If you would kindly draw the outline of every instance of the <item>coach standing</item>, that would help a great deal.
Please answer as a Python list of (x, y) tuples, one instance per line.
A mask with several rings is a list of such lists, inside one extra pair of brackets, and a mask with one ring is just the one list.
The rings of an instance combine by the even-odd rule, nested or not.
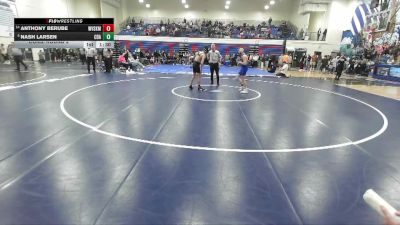
[(209, 63), (210, 67), (211, 79), (211, 85), (215, 84), (214, 83), (214, 71), (215, 71), (217, 79), (217, 84), (219, 87), (219, 68), (222, 57), (220, 53), (216, 48), (215, 44), (213, 44), (211, 45), (211, 49), (208, 53), (207, 56)]
[(103, 52), (103, 58), (105, 65), (106, 73), (111, 73), (112, 67), (112, 57), (113, 53), (111, 49), (105, 49)]
[(23, 54), (21, 50), (22, 49), (16, 48), (14, 43), (12, 43), (12, 54), (14, 58), (14, 60), (16, 63), (17, 69), (15, 70), (20, 71), (20, 64), (22, 64), (25, 68), (26, 71), (28, 68), (28, 67), (23, 61)]

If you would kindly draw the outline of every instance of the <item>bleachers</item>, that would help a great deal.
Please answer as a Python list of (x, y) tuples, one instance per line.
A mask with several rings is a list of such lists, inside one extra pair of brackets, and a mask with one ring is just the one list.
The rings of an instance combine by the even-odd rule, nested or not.
[[(153, 20), (143, 22), (146, 20), (136, 18), (134, 22), (130, 17), (120, 25), (125, 28), (119, 32), (119, 35), (148, 36), (164, 36), (196, 38), (223, 38), (246, 39), (280, 39), (297, 40), (298, 28), (288, 21), (275, 21), (271, 26), (264, 22), (243, 23), (239, 22), (217, 21), (211, 21), (211, 22), (204, 20), (190, 21), (186, 23), (176, 20), (170, 20), (170, 23), (166, 22), (162, 24)], [(165, 19), (162, 21), (169, 21)]]

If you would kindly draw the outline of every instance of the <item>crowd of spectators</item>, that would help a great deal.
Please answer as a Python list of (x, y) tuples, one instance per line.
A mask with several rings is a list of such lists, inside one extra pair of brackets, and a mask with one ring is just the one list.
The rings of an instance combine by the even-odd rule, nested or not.
[(126, 22), (128, 23), (123, 26), (125, 27), (120, 34), (123, 34), (139, 36), (161, 36), (184, 37), (222, 38), (229, 38), (252, 39), (256, 38), (263, 39), (299, 39), (301, 35), (297, 33), (297, 29), (286, 21), (281, 22), (279, 25), (274, 25), (271, 18), (267, 21), (262, 22), (257, 25), (252, 25), (245, 23), (238, 25), (232, 22), (228, 22), (205, 20), (194, 20), (189, 21), (183, 18), (183, 21), (175, 22), (168, 19), (165, 21), (162, 20), (158, 23), (145, 23), (143, 19), (136, 21), (134, 18)]
[(336, 74), (338, 80), (343, 72), (350, 75), (361, 75), (368, 76), (368, 74), (374, 64), (373, 62), (364, 58), (352, 57), (347, 57), (338, 55), (338, 56), (327, 55), (323, 56), (315, 54), (311, 55), (304, 55), (299, 60), (300, 71), (320, 71), (324, 73), (329, 73)]
[[(125, 51), (120, 55), (118, 62), (127, 68), (131, 68), (136, 67), (137, 62), (145, 66), (150, 65), (168, 64), (175, 65), (193, 65), (194, 53), (192, 52), (182, 52), (176, 51), (172, 52), (162, 51), (157, 50), (153, 52), (149, 51), (142, 51), (138, 49), (134, 51), (123, 50)], [(278, 67), (282, 65), (282, 61), (281, 57), (273, 55), (263, 54), (259, 54), (257, 52), (253, 53), (249, 53), (249, 63), (250, 67), (266, 69), (270, 72), (274, 72)], [(222, 64), (225, 66), (237, 66), (238, 64), (239, 58), (238, 54), (223, 54)], [(204, 64), (208, 64), (207, 58)], [(130, 65), (131, 62), (135, 65)], [(138, 67), (141, 69), (142, 66)]]

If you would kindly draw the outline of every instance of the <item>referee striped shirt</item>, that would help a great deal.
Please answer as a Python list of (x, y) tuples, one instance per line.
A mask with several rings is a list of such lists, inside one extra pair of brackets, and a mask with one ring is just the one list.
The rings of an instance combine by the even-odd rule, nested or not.
[(219, 51), (218, 50), (214, 51), (212, 51), (212, 50), (208, 52), (208, 59), (209, 63), (218, 63), (220, 62), (222, 57)]

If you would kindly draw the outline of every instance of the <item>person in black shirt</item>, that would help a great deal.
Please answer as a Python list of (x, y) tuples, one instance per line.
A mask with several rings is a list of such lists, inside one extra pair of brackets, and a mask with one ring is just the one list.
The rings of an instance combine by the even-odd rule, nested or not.
[(319, 41), (321, 34), (321, 28), (319, 28), (317, 32), (317, 41)]
[(328, 56), (327, 58), (326, 54), (322, 60), (322, 62), (321, 69), (324, 74), (326, 70), (329, 62)]
[(325, 41), (326, 40), (327, 30), (326, 28), (323, 32), (322, 40), (320, 41)]
[(342, 74), (343, 69), (344, 71), (345, 63), (345, 59), (346, 58), (342, 57), (337, 61), (336, 71), (336, 75), (335, 79), (338, 80), (339, 80)]

